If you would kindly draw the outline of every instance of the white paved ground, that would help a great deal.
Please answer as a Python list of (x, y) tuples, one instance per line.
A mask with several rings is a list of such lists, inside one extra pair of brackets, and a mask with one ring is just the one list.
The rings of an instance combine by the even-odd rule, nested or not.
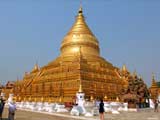
[[(15, 118), (17, 118), (14, 120), (99, 120), (99, 116), (91, 117), (87, 118), (82, 116), (79, 117), (75, 116), (71, 116), (68, 114), (52, 113), (54, 114), (43, 113), (33, 112), (21, 110), (17, 110)], [(141, 110), (138, 112), (122, 112), (121, 114), (115, 115), (109, 113), (105, 114), (105, 120), (160, 120), (160, 112), (156, 113), (151, 109), (144, 109), (146, 110)], [(8, 111), (9, 110), (5, 109), (3, 115), (4, 120), (7, 118)]]

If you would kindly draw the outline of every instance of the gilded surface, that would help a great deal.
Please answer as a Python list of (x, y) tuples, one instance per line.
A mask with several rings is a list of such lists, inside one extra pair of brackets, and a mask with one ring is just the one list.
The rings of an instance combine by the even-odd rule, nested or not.
[(100, 52), (98, 40), (91, 31), (87, 25), (84, 18), (82, 8), (80, 8), (74, 24), (67, 34), (64, 38), (62, 42), (60, 50), (61, 50), (61, 54), (57, 58), (46, 65), (40, 68), (36, 65), (30, 73), (25, 73), (23, 80), (17, 81), (13, 90), (13, 92), (17, 97), (19, 101), (37, 101), (60, 102), (74, 102), (75, 96), (79, 89), (80, 86), (83, 91), (87, 99), (94, 99), (103, 98), (111, 100), (115, 100), (119, 96), (121, 91), (127, 84), (127, 77), (124, 76), (129, 73), (125, 67), (121, 70), (119, 68), (115, 67), (110, 63), (100, 56)]
[(151, 95), (152, 100), (153, 99), (157, 99), (158, 95), (160, 95), (160, 89), (156, 83), (156, 82), (153, 72), (152, 74), (152, 83), (150, 88), (149, 88)]

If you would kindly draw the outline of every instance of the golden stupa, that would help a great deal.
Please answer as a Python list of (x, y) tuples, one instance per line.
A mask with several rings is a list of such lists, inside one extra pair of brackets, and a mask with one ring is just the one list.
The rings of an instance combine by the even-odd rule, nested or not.
[[(104, 98), (106, 95), (108, 100), (115, 100), (119, 96), (122, 89), (126, 84), (124, 79), (119, 72), (120, 70), (119, 68), (115, 67), (110, 63), (100, 56), (100, 52), (99, 43), (97, 39), (86, 24), (85, 19), (83, 15), (82, 6), (79, 10), (74, 24), (62, 41), (60, 50), (61, 52), (57, 58), (46, 65), (40, 68), (36, 65), (30, 73), (25, 73), (23, 80), (17, 81), (15, 82), (15, 86), (13, 92), (15, 96), (21, 96), (21, 100), (25, 100), (40, 101), (44, 101), (61, 102), (72, 102), (76, 95), (80, 86), (85, 94), (86, 99), (97, 99)], [(124, 66), (122, 71), (128, 71)]]
[(155, 78), (154, 73), (152, 73), (152, 80), (151, 87), (149, 88), (152, 100), (153, 99), (157, 99), (157, 98), (160, 93), (160, 89), (157, 84)]

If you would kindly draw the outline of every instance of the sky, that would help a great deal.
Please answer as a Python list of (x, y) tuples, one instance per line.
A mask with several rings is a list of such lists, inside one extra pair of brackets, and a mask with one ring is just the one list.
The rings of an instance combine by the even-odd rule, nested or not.
[(115, 66), (120, 67), (125, 63), (130, 73), (136, 70), (138, 75), (141, 75), (149, 87), (151, 83), (152, 72), (154, 72), (156, 80), (160, 80), (160, 53), (159, 55), (160, 47), (160, 0), (80, 0), (56, 0), (0, 0), (0, 82), (4, 84), (8, 81), (13, 81), (17, 79), (22, 79), (25, 72), (30, 72), (35, 64), (38, 63), (41, 67), (53, 60), (60, 54), (60, 47), (62, 40), (73, 24), (81, 2), (83, 7), (83, 12), (87, 23), (90, 28), (99, 41), (101, 56), (111, 63)]

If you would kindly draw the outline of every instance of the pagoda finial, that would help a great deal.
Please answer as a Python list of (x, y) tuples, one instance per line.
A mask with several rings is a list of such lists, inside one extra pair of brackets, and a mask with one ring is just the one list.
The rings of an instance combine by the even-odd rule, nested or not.
[[(76, 53), (78, 53), (79, 47), (80, 46), (82, 46), (83, 49), (83, 46), (87, 46), (85, 48), (86, 48), (84, 52), (84, 49), (82, 51), (84, 55), (84, 53), (89, 54), (91, 54), (97, 56), (99, 56), (100, 51), (99, 48), (99, 44), (97, 39), (89, 28), (86, 22), (85, 21), (85, 17), (83, 15), (82, 5), (80, 5), (79, 9), (78, 9), (75, 21), (73, 25), (67, 34), (64, 38), (63, 42), (62, 40), (60, 51), (61, 49), (61, 56), (69, 55), (69, 57), (72, 53), (72, 55)], [(85, 38), (84, 36), (87, 36), (85, 35), (90, 36), (90, 37), (86, 39)], [(76, 47), (75, 45), (76, 43)]]
[(77, 92), (82, 93), (83, 92), (82, 88), (81, 79), (80, 82), (79, 91)]
[(39, 67), (37, 61), (35, 65), (34, 66), (34, 67), (32, 71), (39, 70)]
[(60, 96), (59, 99), (59, 103), (62, 103), (62, 96)]
[(108, 98), (106, 94), (104, 97), (104, 100), (107, 100)]
[(127, 70), (127, 68), (125, 64), (123, 64), (122, 69), (122, 71), (126, 72)]
[(133, 77), (136, 77), (137, 75), (136, 69), (133, 73)]
[(139, 79), (143, 80), (142, 74), (141, 76), (140, 74)]
[(156, 83), (155, 78), (155, 76), (153, 72), (152, 73), (152, 85)]
[(91, 101), (95, 100), (94, 99), (93, 95), (91, 95), (90, 98)]
[(158, 87), (155, 80), (155, 76), (153, 72), (152, 75), (152, 81), (151, 86), (152, 88), (155, 87), (153, 88)]
[(117, 95), (116, 100), (118, 103), (119, 101), (119, 97)]
[(82, 1), (80, 1), (80, 7), (78, 13), (82, 13), (81, 14), (83, 13), (82, 6)]
[(152, 80), (156, 81), (155, 80), (155, 76), (153, 72), (152, 73)]

